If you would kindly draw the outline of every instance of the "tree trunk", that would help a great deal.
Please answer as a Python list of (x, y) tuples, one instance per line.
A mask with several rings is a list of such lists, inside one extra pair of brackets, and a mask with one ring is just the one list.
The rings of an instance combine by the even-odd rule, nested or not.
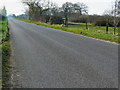
[(108, 34), (108, 23), (106, 23), (106, 34)]
[(116, 24), (114, 27), (114, 36), (116, 32)]
[(68, 13), (66, 13), (65, 18), (65, 26), (68, 27)]
[(116, 28), (116, 21), (114, 16), (114, 33), (113, 33), (115, 36)]
[(68, 27), (68, 20), (66, 18), (65, 22), (65, 26)]
[(86, 21), (86, 29), (88, 29), (88, 26)]
[(68, 8), (66, 8), (65, 11), (65, 26), (68, 27)]

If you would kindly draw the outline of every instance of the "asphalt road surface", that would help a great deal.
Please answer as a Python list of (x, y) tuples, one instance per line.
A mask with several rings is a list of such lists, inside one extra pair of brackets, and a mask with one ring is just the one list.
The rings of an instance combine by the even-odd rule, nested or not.
[(97, 40), (90, 38), (62, 31), (48, 28), (31, 24), (21, 21), (13, 19), (9, 19), (9, 24), (11, 35), (11, 39), (13, 51), (14, 68), (12, 77), (13, 83), (13, 87), (28, 88), (117, 88), (118, 86), (118, 45), (116, 44), (103, 41)]

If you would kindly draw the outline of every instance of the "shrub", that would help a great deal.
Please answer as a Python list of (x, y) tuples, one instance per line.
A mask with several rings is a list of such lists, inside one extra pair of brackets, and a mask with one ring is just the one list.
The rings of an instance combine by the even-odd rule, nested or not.
[(98, 26), (106, 26), (106, 21), (104, 20), (98, 20), (94, 22), (93, 25)]
[(57, 16), (43, 15), (45, 16), (41, 16), (40, 21), (41, 22), (49, 23), (48, 22), (51, 24), (63, 24), (64, 22), (62, 18), (63, 17)]
[(52, 16), (50, 19), (50, 23), (53, 24), (63, 24), (64, 22), (62, 18), (63, 17), (57, 16)]
[(81, 16), (77, 18), (75, 17), (70, 19), (70, 22), (82, 23), (86, 23), (86, 22), (88, 18), (88, 16), (86, 15), (81, 15)]

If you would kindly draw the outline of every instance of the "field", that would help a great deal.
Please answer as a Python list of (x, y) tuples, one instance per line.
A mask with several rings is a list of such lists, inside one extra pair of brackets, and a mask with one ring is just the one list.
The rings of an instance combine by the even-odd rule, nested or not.
[(0, 87), (4, 86), (6, 81), (8, 80), (9, 74), (9, 63), (10, 53), (10, 49), (9, 34), (7, 20), (7, 18), (3, 19), (5, 20), (1, 20), (0, 24), (1, 22), (0, 27), (0, 54), (1, 52), (0, 57), (1, 59), (2, 57), (1, 61), (2, 59), (1, 63), (2, 61), (2, 83), (0, 83)]
[(107, 27), (103, 26), (94, 26), (89, 23), (88, 24), (88, 28), (87, 30), (84, 23), (77, 23), (69, 22), (68, 28), (64, 26), (60, 25), (52, 25), (44, 23), (39, 22), (35, 22), (27, 20), (17, 19), (19, 20), (26, 21), (24, 22), (32, 23), (38, 25), (44, 26), (47, 27), (61, 30), (74, 33), (77, 34), (84, 35), (85, 36), (94, 38), (108, 41), (113, 42), (119, 43), (120, 41), (118, 35), (119, 28), (117, 26), (116, 30), (116, 34), (114, 36), (113, 34), (113, 30), (114, 28), (113, 27), (109, 27), (109, 30), (107, 35), (105, 29)]

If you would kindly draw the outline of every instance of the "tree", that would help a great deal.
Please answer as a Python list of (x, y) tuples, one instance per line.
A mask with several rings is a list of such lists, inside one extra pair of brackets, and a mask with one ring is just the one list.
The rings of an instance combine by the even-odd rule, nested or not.
[[(65, 19), (65, 24), (67, 28), (68, 26), (68, 18), (73, 18), (75, 16), (79, 18), (80, 16), (84, 14), (85, 15), (86, 13), (86, 17), (88, 13), (88, 8), (84, 3), (80, 3), (80, 2), (74, 4), (70, 2), (67, 2), (63, 4), (62, 8), (64, 13)], [(86, 30), (88, 28), (87, 25), (87, 18), (88, 17), (84, 18), (86, 21)]]
[[(51, 22), (49, 23), (52, 24), (53, 18), (54, 16), (55, 18), (58, 17), (58, 10), (59, 12), (58, 7), (55, 3), (51, 3), (50, 6), (49, 10), (44, 13), (46, 21), (45, 19), (46, 24), (47, 22)], [(56, 19), (56, 21), (57, 21), (57, 20)]]
[(65, 26), (68, 27), (68, 14), (71, 13), (71, 11), (70, 13), (72, 6), (73, 8), (73, 4), (70, 2), (66, 2), (66, 3), (62, 5), (63, 13), (64, 11), (65, 21)]
[[(81, 3), (79, 2), (74, 4), (74, 11), (75, 11), (75, 13), (77, 13), (78, 14), (78, 16), (80, 16), (83, 15), (83, 18), (86, 24), (86, 29), (88, 29), (87, 21), (88, 22), (88, 16), (87, 16), (88, 15), (88, 7), (84, 3)], [(84, 14), (84, 15), (83, 15)]]
[(105, 11), (103, 17), (104, 15), (104, 19), (106, 22), (106, 34), (108, 34), (108, 29), (110, 21), (112, 16), (111, 17), (111, 12), (109, 11)]
[(86, 25), (86, 29), (88, 29), (88, 15), (84, 15), (84, 17)]
[(113, 34), (117, 33), (116, 32), (116, 27), (118, 23), (118, 17), (117, 19), (118, 12), (118, 8), (119, 10), (118, 5), (118, 0), (115, 0), (112, 12), (113, 16), (113, 20), (114, 30)]
[(1, 14), (6, 17), (7, 13), (5, 6), (4, 6), (2, 10), (1, 9)]
[(51, 6), (50, 11), (53, 16), (58, 16), (59, 10), (58, 6), (54, 3), (51, 3)]
[(120, 18), (120, 0), (118, 2), (117, 9), (117, 13)]
[(26, 5), (28, 6), (29, 12), (29, 19), (32, 20), (38, 21), (44, 12), (48, 11), (50, 7), (50, 2), (49, 1), (41, 0), (23, 0), (22, 2)]
[(87, 6), (83, 3), (77, 2), (79, 3), (75, 3), (74, 6), (75, 13), (78, 13), (79, 15), (88, 14), (88, 6)]

